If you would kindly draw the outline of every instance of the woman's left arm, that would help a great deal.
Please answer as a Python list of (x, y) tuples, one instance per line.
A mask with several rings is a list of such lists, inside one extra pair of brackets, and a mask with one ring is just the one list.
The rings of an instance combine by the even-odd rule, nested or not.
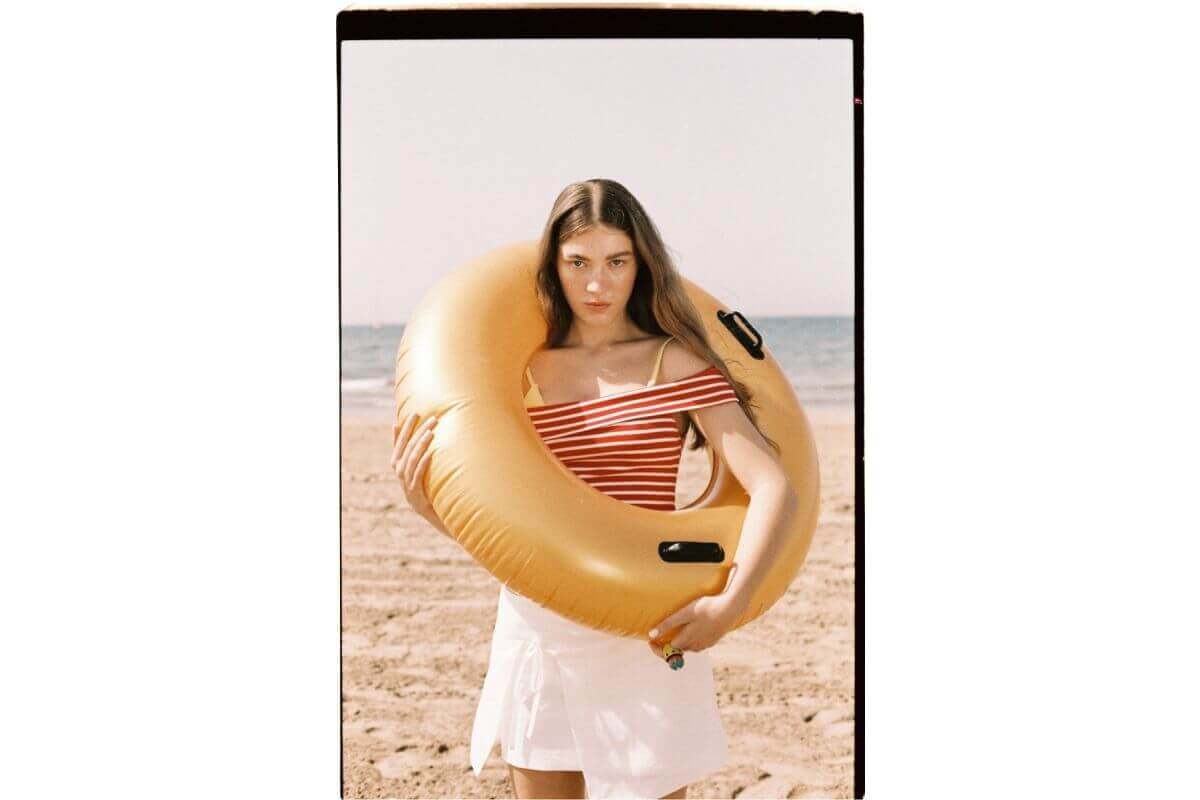
[(672, 629), (682, 625), (678, 633), (668, 641), (682, 650), (701, 651), (715, 644), (742, 616), (772, 565), (781, 547), (786, 530), (798, 507), (798, 493), (790, 483), (776, 454), (755, 428), (739, 403), (723, 403), (689, 412), (712, 447), (714, 457), (724, 461), (750, 498), (734, 560), (734, 566), (725, 588), (720, 594), (702, 596), (661, 621), (651, 633), (651, 649), (657, 653)]

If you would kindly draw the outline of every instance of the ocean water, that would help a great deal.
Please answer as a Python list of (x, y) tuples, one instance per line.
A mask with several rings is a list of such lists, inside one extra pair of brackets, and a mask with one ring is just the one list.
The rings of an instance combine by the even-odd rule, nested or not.
[[(838, 406), (852, 408), (854, 399), (854, 317), (746, 317), (763, 338), (764, 344), (778, 360), (804, 406)], [(389, 411), (393, 406), (394, 359), (405, 326), (395, 325), (375, 328), (370, 326), (342, 326), (341, 367), (342, 371), (341, 390), (343, 406), (348, 411)]]

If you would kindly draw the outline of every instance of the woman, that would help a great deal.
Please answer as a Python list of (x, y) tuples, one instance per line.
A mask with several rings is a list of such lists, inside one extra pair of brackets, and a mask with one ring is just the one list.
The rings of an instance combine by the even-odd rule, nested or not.
[[(570, 185), (558, 196), (541, 240), (538, 292), (549, 329), (545, 348), (534, 355), (527, 369), (526, 409), (553, 456), (594, 487), (623, 501), (666, 512), (674, 508), (674, 485), (683, 440), (693, 432), (692, 450), (708, 442), (751, 497), (729, 581), (721, 594), (699, 597), (659, 622), (644, 649), (638, 641), (582, 626), (502, 587), (489, 664), (472, 736), (472, 765), (478, 775), (498, 736), (516, 798), (686, 797), (687, 785), (718, 769), (727, 758), (726, 740), (715, 700), (711, 662), (707, 651), (739, 620), (769, 566), (796, 499), (770, 442), (757, 427), (747, 388), (730, 377), (723, 361), (709, 346), (705, 330), (656, 229), (638, 201), (617, 182), (595, 179)], [(448, 533), (422, 491), (436, 416), (419, 423), (411, 414), (397, 426), (392, 464), (413, 509), (443, 533)], [(675, 630), (668, 644), (686, 653), (686, 668), (664, 661), (664, 635)]]

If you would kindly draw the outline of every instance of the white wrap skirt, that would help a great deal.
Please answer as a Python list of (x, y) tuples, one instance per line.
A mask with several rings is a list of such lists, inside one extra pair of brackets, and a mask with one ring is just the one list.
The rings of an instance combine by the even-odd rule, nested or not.
[(537, 770), (582, 770), (589, 798), (660, 798), (719, 769), (728, 759), (727, 741), (716, 703), (712, 664), (709, 652), (684, 652), (685, 667), (674, 671), (651, 651), (647, 639), (612, 635), (574, 622), (502, 586), (486, 676), (474, 720), (471, 744), (471, 766), (478, 778), (499, 737), (502, 760), (512, 765)]

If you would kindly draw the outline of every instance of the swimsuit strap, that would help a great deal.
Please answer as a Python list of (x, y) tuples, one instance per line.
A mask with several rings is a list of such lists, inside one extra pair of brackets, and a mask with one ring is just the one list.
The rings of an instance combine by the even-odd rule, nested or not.
[(529, 367), (527, 365), (525, 372), (530, 385), (528, 390), (526, 392), (526, 397), (536, 394), (540, 399), (541, 394), (540, 388), (536, 382)]
[(541, 396), (540, 389), (534, 380), (531, 371), (527, 365), (525, 372), (530, 385), (524, 396), (524, 403), (527, 408), (531, 406), (539, 406), (544, 404)]
[(658, 351), (652, 375), (647, 386), (653, 386), (657, 381), (661, 362), (666, 346), (674, 337), (669, 335), (668, 338), (663, 342)]

